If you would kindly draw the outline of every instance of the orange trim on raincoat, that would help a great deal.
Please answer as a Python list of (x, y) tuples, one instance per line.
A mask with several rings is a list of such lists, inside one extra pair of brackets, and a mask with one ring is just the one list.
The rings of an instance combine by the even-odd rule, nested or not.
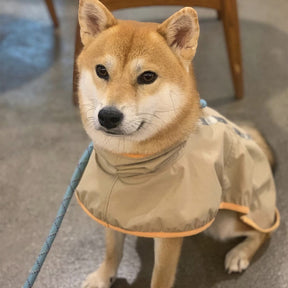
[[(203, 226), (199, 228), (188, 231), (178, 232), (146, 232), (132, 231), (128, 230), (118, 227), (114, 226), (103, 221), (94, 216), (84, 205), (80, 200), (76, 192), (75, 195), (78, 203), (88, 216), (89, 216), (94, 220), (100, 224), (106, 227), (122, 233), (128, 234), (140, 237), (157, 238), (171, 238), (192, 236), (200, 233), (204, 231), (210, 227), (214, 223), (215, 218)], [(245, 215), (241, 216), (239, 219), (256, 230), (263, 233), (269, 233), (273, 231), (279, 227), (280, 223), (280, 213), (276, 207), (276, 218), (275, 222), (272, 227), (265, 229), (261, 228), (254, 222)], [(238, 205), (233, 203), (221, 202), (219, 208), (220, 209), (224, 209), (246, 214), (250, 213), (249, 212), (249, 208), (245, 206)]]
[(139, 159), (151, 156), (153, 154), (130, 154), (122, 153), (124, 154), (120, 154), (121, 156), (137, 159)]
[[(241, 221), (251, 227), (260, 232), (265, 233), (269, 233), (275, 230), (279, 227), (280, 223), (280, 214), (278, 209), (276, 207), (275, 214), (275, 223), (269, 228), (264, 229), (259, 226), (246, 215), (242, 215), (240, 218)], [(248, 207), (239, 205), (232, 203), (222, 202), (220, 205), (219, 209), (224, 209), (242, 213), (244, 214), (248, 214), (250, 210)]]
[(190, 231), (176, 232), (143, 232), (126, 230), (122, 228), (114, 226), (103, 221), (94, 216), (84, 205), (80, 200), (78, 197), (77, 193), (75, 193), (77, 201), (87, 215), (100, 224), (106, 227), (125, 234), (128, 234), (140, 237), (155, 238), (168, 238), (185, 237), (195, 235), (200, 233), (204, 231), (209, 228), (212, 224), (214, 222), (215, 218), (203, 226), (199, 228)]
[(264, 229), (260, 227), (254, 222), (245, 215), (244, 215), (240, 217), (241, 221), (242, 221), (246, 224), (250, 226), (256, 230), (263, 233), (268, 233), (272, 232), (278, 228), (280, 224), (280, 214), (278, 209), (276, 207), (275, 214), (275, 222), (272, 227)]
[(223, 203), (220, 203), (219, 209), (225, 209), (230, 210), (241, 213), (248, 214), (249, 212), (249, 208), (245, 206), (242, 206), (237, 204), (225, 202), (221, 202)]

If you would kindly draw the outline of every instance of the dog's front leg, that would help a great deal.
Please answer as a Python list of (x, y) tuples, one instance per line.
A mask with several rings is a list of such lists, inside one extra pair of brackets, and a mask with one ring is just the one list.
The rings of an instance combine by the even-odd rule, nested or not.
[(82, 288), (108, 288), (112, 285), (116, 278), (117, 271), (122, 257), (123, 251), (123, 247), (125, 235), (123, 234), (107, 228), (106, 231), (106, 253), (104, 261), (96, 272), (90, 274), (86, 279), (82, 285)]
[(155, 260), (151, 284), (151, 288), (172, 288), (174, 281), (177, 268), (178, 261), (183, 241), (183, 238), (155, 238), (154, 241)]

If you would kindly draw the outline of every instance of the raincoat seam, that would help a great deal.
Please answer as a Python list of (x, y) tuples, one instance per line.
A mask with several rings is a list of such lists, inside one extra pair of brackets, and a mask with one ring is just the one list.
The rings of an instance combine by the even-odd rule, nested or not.
[(106, 201), (103, 220), (107, 223), (108, 223), (107, 216), (108, 211), (110, 202), (111, 195), (113, 191), (114, 186), (115, 186), (117, 181), (119, 178), (120, 177), (116, 176), (113, 182), (110, 190), (105, 200)]
[(227, 154), (227, 158), (224, 161), (224, 170), (225, 168), (225, 167), (229, 167), (231, 163), (233, 153), (234, 149), (235, 140), (235, 136), (230, 129), (227, 129), (227, 130), (230, 135), (231, 140), (232, 138), (230, 146), (229, 151)]

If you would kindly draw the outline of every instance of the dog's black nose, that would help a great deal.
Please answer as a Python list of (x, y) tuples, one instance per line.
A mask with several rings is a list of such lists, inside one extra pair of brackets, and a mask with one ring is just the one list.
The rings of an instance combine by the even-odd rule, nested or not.
[(101, 109), (98, 114), (98, 118), (100, 125), (108, 129), (116, 128), (121, 122), (123, 119), (123, 113), (116, 108), (112, 106), (108, 106)]

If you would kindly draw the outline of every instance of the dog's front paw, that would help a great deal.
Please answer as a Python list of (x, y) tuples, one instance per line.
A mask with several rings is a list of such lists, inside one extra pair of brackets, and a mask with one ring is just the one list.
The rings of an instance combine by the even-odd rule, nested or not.
[(116, 279), (116, 277), (114, 276), (112, 277), (108, 275), (101, 269), (100, 269), (95, 272), (88, 275), (86, 279), (83, 283), (81, 287), (82, 288), (110, 288)]
[(225, 263), (225, 268), (228, 272), (229, 274), (234, 272), (238, 272), (239, 273), (245, 270), (246, 270), (250, 263), (250, 262), (245, 252), (240, 250), (241, 249), (234, 248), (226, 254)]

